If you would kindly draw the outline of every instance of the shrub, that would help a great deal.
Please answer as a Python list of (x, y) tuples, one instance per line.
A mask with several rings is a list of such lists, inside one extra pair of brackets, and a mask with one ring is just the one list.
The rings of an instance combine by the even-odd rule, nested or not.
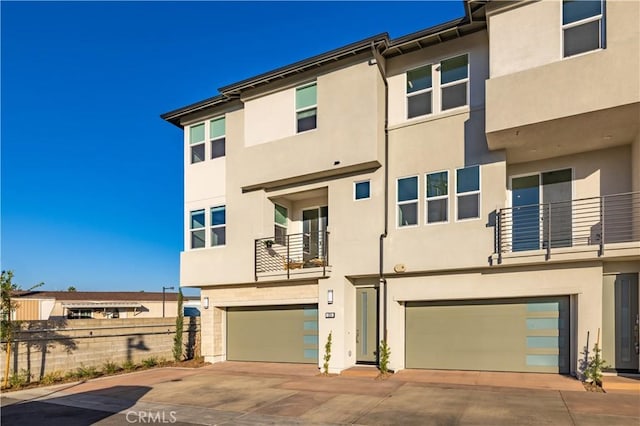
[(14, 388), (20, 388), (29, 383), (30, 379), (30, 375), (28, 371), (22, 368), (19, 372), (12, 374), (9, 378), (9, 387)]
[(390, 350), (385, 340), (381, 340), (380, 347), (379, 369), (381, 374), (385, 375), (389, 373), (389, 364)]
[(117, 364), (111, 361), (106, 361), (103, 365), (102, 369), (104, 373), (109, 374), (113, 374), (117, 372), (121, 369)]
[(81, 366), (77, 368), (75, 376), (78, 378), (86, 379), (87, 378), (92, 378), (96, 377), (100, 375), (96, 367), (92, 366), (85, 367), (82, 363)]
[(40, 381), (41, 384), (48, 385), (54, 384), (58, 382), (63, 380), (63, 377), (62, 372), (58, 371), (55, 371), (48, 373), (43, 376)]
[(142, 360), (142, 365), (147, 368), (150, 368), (155, 366), (159, 363), (158, 362), (156, 357), (152, 357)]
[(131, 361), (132, 360), (127, 360), (122, 364), (122, 368), (126, 371), (132, 371), (136, 369), (136, 364)]
[(323, 368), (323, 372), (324, 374), (328, 374), (329, 370), (329, 363), (331, 356), (332, 334), (332, 332), (330, 332), (327, 339), (327, 343), (325, 345), (325, 354), (323, 358), (324, 360)]
[(589, 357), (584, 373), (587, 382), (591, 382), (598, 386), (602, 387), (602, 369), (608, 367), (607, 362), (602, 358), (601, 354), (602, 350), (599, 348), (599, 344), (597, 342), (594, 346), (592, 353)]
[(181, 362), (183, 355), (183, 341), (182, 343), (184, 313), (183, 312), (183, 294), (180, 288), (178, 295), (178, 310), (176, 320), (176, 329), (174, 337), (174, 343), (172, 351), (175, 362)]

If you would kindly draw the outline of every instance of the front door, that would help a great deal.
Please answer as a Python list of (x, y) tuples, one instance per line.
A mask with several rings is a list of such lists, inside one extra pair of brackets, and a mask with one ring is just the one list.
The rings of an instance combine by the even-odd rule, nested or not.
[(638, 283), (638, 274), (621, 274), (616, 277), (615, 284), (615, 364), (616, 370), (629, 370), (638, 371), (639, 367), (639, 336)]
[(377, 306), (377, 302), (378, 292), (377, 288), (356, 288), (356, 362), (363, 364), (375, 364), (377, 360), (378, 323)]
[(328, 209), (325, 205), (324, 207), (303, 210), (302, 214), (303, 220), (303, 260), (306, 262), (313, 259), (324, 260), (325, 256), (325, 233), (328, 222)]

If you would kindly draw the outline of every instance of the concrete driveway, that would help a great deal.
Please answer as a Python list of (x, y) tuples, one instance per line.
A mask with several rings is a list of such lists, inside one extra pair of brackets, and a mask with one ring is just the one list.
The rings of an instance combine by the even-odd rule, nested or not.
[(69, 384), (2, 394), (2, 424), (84, 425), (89, 424), (113, 425), (124, 424), (235, 424), (242, 425), (269, 424), (280, 425), (303, 424), (418, 425), (640, 425), (640, 393), (612, 393), (602, 394), (585, 392), (577, 381), (560, 376), (543, 376), (527, 383), (515, 375), (489, 375), (483, 378), (480, 373), (447, 372), (440, 377), (434, 372), (404, 371), (386, 380), (376, 380), (365, 370), (358, 374), (326, 377), (318, 376), (315, 366), (277, 364), (237, 363), (224, 363), (198, 369), (163, 368)]

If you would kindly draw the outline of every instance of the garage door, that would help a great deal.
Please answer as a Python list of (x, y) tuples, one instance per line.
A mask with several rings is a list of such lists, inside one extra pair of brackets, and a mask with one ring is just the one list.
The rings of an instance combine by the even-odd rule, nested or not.
[(318, 314), (317, 305), (289, 305), (285, 306), (241, 307), (227, 308), (227, 359), (238, 361), (252, 361), (310, 363), (316, 364), (318, 360)]
[(551, 297), (543, 298), (432, 302), (406, 302), (406, 359), (405, 366), (409, 368), (503, 371), (569, 373), (569, 297)]

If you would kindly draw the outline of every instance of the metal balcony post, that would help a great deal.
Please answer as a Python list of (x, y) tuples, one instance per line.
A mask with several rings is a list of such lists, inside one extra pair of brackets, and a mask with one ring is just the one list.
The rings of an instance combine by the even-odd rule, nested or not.
[(286, 254), (285, 265), (287, 272), (287, 279), (291, 278), (290, 277), (290, 236), (288, 233), (286, 236), (286, 248), (287, 246)]
[(601, 231), (599, 249), (598, 256), (602, 256), (604, 253), (605, 228), (604, 214), (605, 204), (604, 196), (600, 196), (600, 217)]
[(497, 213), (496, 222), (495, 233), (495, 237), (496, 245), (495, 249), (498, 256), (498, 260), (497, 261), (500, 265), (502, 261), (502, 244), (501, 231), (502, 213), (502, 209), (499, 209)]
[(323, 277), (326, 276), (326, 267), (328, 259), (328, 232), (324, 231), (323, 233), (322, 231), (323, 243), (323, 252), (324, 250), (323, 257)]
[(550, 203), (546, 206), (548, 206), (547, 229), (547, 246), (546, 251), (545, 260), (549, 260), (550, 259), (551, 249), (551, 215), (552, 208), (551, 210), (551, 203)]
[(258, 240), (254, 240), (254, 276), (256, 282), (258, 279)]

